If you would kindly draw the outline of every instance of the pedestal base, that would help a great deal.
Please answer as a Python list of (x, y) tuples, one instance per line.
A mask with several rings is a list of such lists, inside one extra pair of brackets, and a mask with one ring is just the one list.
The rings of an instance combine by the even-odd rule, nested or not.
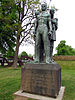
[(25, 92), (38, 95), (47, 96), (55, 98), (57, 97), (60, 90), (61, 84), (61, 69), (59, 65), (57, 64), (25, 64), (25, 65), (21, 70), (21, 88), (22, 92)]
[(22, 92), (22, 90), (20, 90), (13, 94), (17, 96), (16, 97), (14, 100), (28, 100), (28, 98), (34, 99), (37, 100), (62, 100), (64, 95), (65, 87), (61, 87), (58, 95), (57, 98), (53, 98), (39, 95), (32, 94), (28, 93)]

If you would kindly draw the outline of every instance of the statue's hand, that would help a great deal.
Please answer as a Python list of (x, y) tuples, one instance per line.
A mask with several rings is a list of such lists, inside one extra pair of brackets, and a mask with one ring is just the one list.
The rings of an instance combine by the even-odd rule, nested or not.
[(52, 33), (52, 31), (49, 31), (48, 34), (49, 39), (51, 39)]
[(36, 32), (35, 31), (33, 32), (34, 36), (34, 42), (36, 39)]
[(48, 35), (51, 36), (52, 32), (50, 31), (49, 30)]
[(36, 36), (36, 34), (34, 34), (34, 39)]
[(33, 32), (34, 36), (36, 33), (34, 30)]

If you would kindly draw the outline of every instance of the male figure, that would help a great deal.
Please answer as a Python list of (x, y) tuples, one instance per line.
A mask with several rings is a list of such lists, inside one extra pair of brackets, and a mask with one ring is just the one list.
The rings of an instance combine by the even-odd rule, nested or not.
[(35, 44), (36, 42), (35, 46), (36, 45), (35, 60), (36, 63), (39, 63), (44, 61), (44, 56), (45, 58), (45, 63), (50, 63), (50, 45), (49, 36), (51, 33), (51, 29), (50, 14), (46, 11), (47, 9), (47, 4), (45, 3), (44, 2), (41, 6), (42, 13), (41, 11), (41, 13), (37, 15), (37, 17), (35, 25), (35, 32), (33, 32), (37, 35), (36, 36), (35, 42), (36, 40)]
[(52, 29), (52, 33), (50, 37), (50, 54), (51, 62), (54, 62), (52, 58), (53, 50), (54, 45), (54, 41), (56, 41), (56, 31), (58, 28), (58, 19), (56, 18), (54, 18), (55, 9), (52, 8), (50, 11), (51, 19)]

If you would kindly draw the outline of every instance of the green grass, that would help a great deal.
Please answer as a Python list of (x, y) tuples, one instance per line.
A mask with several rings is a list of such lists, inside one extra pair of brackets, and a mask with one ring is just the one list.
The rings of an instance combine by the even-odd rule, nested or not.
[(20, 68), (18, 69), (12, 69), (11, 67), (9, 68), (2, 68), (1, 66), (0, 71), (0, 100), (13, 100), (14, 97), (13, 94), (15, 92), (19, 89), (20, 89)]
[(63, 100), (75, 100), (75, 61), (58, 61), (58, 62), (62, 69), (62, 73), (61, 77), (62, 81), (62, 86), (65, 86), (66, 87), (64, 96)]
[[(13, 93), (20, 89), (21, 76), (21, 72), (20, 68), (16, 69), (11, 68), (13, 67), (5, 68), (0, 66), (0, 100), (13, 100), (14, 98)], [(62, 81), (62, 85), (66, 87), (64, 96), (63, 100), (75, 100), (75, 61), (57, 61), (57, 63), (61, 66), (62, 70), (62, 79), (61, 77)], [(31, 100), (33, 99), (28, 99)]]

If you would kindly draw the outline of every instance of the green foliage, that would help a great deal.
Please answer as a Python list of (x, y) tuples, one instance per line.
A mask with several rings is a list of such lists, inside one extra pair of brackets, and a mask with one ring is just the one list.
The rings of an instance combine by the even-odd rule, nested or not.
[[(28, 57), (28, 54), (24, 51), (18, 56), (18, 58), (25, 57), (23, 56)], [(24, 60), (25, 60), (25, 58), (21, 58)]]
[(24, 51), (19, 55), (22, 56), (26, 56), (27, 58), (28, 54)]
[(13, 56), (14, 58), (15, 51), (13, 50), (8, 50), (3, 56), (3, 57), (10, 58), (10, 56)]
[(14, 27), (14, 25), (16, 21), (17, 15), (16, 16), (16, 11), (15, 6), (16, 8), (14, 0), (9, 1), (11, 0), (1, 0), (0, 3), (0, 52), (5, 54), (8, 50), (9, 50), (13, 51), (13, 47), (15, 46), (16, 37), (16, 33)]
[(57, 55), (75, 55), (75, 48), (74, 50), (71, 46), (67, 45), (66, 46), (66, 42), (67, 41), (64, 40), (60, 41), (60, 42), (56, 48), (57, 52), (56, 56)]

